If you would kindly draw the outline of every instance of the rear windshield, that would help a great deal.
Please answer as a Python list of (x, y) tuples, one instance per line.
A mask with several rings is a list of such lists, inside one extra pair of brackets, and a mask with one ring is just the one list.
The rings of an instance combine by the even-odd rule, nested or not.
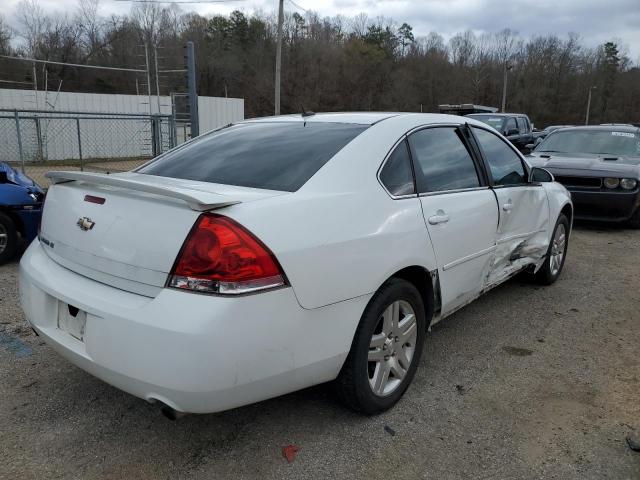
[(480, 121), (490, 126), (499, 131), (500, 131), (503, 123), (504, 119), (505, 118), (497, 116), (481, 115), (468, 115), (469, 117)]
[(296, 191), (305, 183), (344, 146), (366, 129), (369, 125), (315, 122), (261, 122), (235, 125), (204, 135), (184, 146), (166, 153), (153, 162), (139, 169), (138, 173), (248, 187), (286, 191)]
[(559, 130), (548, 136), (535, 150), (539, 152), (576, 153), (623, 156), (640, 156), (640, 137), (633, 132), (623, 131), (593, 130), (586, 129), (582, 130)]

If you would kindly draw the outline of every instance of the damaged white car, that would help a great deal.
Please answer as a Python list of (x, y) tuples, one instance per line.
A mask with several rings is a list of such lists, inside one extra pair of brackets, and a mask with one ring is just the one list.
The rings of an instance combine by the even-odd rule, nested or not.
[(21, 260), (21, 304), (33, 329), (70, 362), (124, 391), (164, 406), (164, 412), (215, 412), (247, 404), (331, 380), (347, 405), (368, 414), (381, 412), (397, 402), (415, 375), (428, 327), (515, 274), (527, 270), (545, 284), (554, 283), (564, 266), (573, 214), (570, 194), (543, 169), (530, 169), (518, 151), (491, 127), (465, 117), (427, 114), (362, 113), (358, 114), (310, 114), (250, 120), (208, 133), (161, 156), (133, 172), (108, 175), (77, 172), (52, 172), (40, 233)]

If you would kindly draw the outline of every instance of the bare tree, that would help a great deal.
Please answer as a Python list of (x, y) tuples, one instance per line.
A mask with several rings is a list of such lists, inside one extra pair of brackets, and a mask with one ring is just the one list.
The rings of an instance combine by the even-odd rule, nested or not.
[(145, 42), (149, 45), (154, 46), (158, 44), (159, 32), (162, 19), (162, 8), (158, 3), (152, 2), (147, 2), (143, 3), (138, 3), (133, 6), (131, 12), (131, 16), (139, 30), (143, 40)]
[(20, 34), (26, 43), (27, 54), (31, 56), (36, 56), (38, 45), (42, 42), (44, 33), (50, 25), (51, 21), (50, 17), (46, 15), (39, 3), (38, 0), (21, 0), (17, 8), (17, 16), (21, 25)]
[(0, 54), (6, 55), (10, 54), (12, 50), (11, 46), (11, 42), (13, 34), (12, 30), (6, 22), (4, 16), (0, 15)]

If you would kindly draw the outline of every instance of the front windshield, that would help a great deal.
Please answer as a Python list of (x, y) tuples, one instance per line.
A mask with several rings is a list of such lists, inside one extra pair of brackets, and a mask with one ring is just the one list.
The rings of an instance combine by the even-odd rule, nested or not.
[(557, 131), (546, 138), (535, 150), (537, 152), (546, 152), (580, 154), (591, 154), (621, 156), (640, 156), (640, 136), (636, 133), (621, 131), (599, 130), (588, 130), (577, 130)]
[(490, 126), (499, 131), (502, 131), (503, 117), (496, 116), (482, 115), (468, 115), (469, 117), (480, 121)]

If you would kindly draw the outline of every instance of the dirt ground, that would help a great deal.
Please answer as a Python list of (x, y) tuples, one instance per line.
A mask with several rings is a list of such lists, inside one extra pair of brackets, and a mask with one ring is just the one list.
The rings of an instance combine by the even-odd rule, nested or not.
[[(103, 173), (111, 173), (127, 171), (134, 169), (138, 167), (150, 159), (128, 159), (124, 160), (94, 161), (85, 163), (83, 171)], [(37, 183), (44, 188), (48, 187), (50, 183), (49, 179), (45, 177), (46, 172), (54, 170), (73, 171), (80, 171), (80, 167), (78, 163), (72, 163), (66, 164), (62, 163), (58, 164), (27, 163), (25, 166), (25, 174), (27, 175)], [(12, 163), (13, 168), (20, 170), (22, 166), (18, 163)]]
[[(107, 385), (66, 362), (34, 336), (26, 326), (18, 304), (18, 262), (0, 267), (0, 479), (78, 478), (195, 479), (305, 478), (482, 479), (640, 479), (640, 454), (630, 450), (624, 439), (640, 422), (640, 231), (580, 225), (574, 232), (565, 269), (559, 281), (551, 287), (538, 287), (518, 277), (495, 289), (432, 330), (415, 381), (396, 408), (376, 417), (362, 417), (338, 405), (329, 387), (321, 386), (221, 414), (188, 416), (174, 423), (161, 416), (157, 408)], [(291, 444), (300, 448), (294, 463), (288, 464), (282, 455), (282, 447)]]

